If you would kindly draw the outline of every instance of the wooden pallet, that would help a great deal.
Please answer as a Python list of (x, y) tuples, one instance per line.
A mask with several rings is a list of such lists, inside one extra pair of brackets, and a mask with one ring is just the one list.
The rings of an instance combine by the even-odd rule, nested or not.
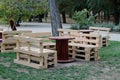
[[(45, 49), (43, 46), (43, 40), (39, 38), (32, 38), (24, 36), (25, 37), (20, 36), (16, 36), (15, 38), (17, 41), (17, 47), (15, 48), (15, 52), (17, 52), (17, 59), (14, 60), (14, 62), (20, 64), (31, 67), (39, 69), (40, 68), (46, 68), (53, 67), (57, 66), (57, 55), (56, 51), (48, 49)], [(35, 44), (38, 46), (37, 44), (39, 44), (39, 46), (40, 47), (35, 47)], [(34, 42), (34, 46), (33, 44)]]

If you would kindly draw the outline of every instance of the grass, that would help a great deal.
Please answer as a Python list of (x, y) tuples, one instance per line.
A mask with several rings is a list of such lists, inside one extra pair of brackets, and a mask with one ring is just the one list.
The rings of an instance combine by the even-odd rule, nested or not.
[(110, 42), (110, 46), (106, 47), (104, 47), (101, 49), (100, 50), (100, 57), (101, 57), (99, 61), (92, 61), (84, 62), (84, 61), (79, 63), (79, 64), (75, 66), (71, 66), (67, 67), (58, 68), (44, 69), (46, 70), (40, 69), (35, 69), (28, 67), (13, 63), (13, 59), (15, 58), (16, 54), (14, 53), (8, 53), (0, 54), (0, 80), (120, 80), (120, 42), (112, 41)]

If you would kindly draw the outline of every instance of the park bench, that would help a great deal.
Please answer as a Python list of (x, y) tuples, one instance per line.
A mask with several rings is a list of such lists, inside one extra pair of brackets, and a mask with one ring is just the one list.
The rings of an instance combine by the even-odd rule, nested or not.
[(101, 43), (102, 43), (101, 47), (106, 46), (110, 45), (109, 44), (109, 36), (110, 28), (98, 27), (94, 27), (90, 26), (89, 28), (90, 30), (94, 30), (95, 31), (91, 34), (100, 34), (102, 38), (101, 39)]
[(3, 31), (2, 34), (2, 39), (1, 48), (1, 52), (13, 52), (13, 50), (16, 46), (16, 42), (13, 38), (14, 35), (19, 35), (23, 33), (31, 33), (33, 31), (29, 30), (20, 30), (18, 31)]
[[(17, 47), (13, 50), (16, 52), (17, 56), (17, 57), (14, 61), (15, 63), (20, 64), (31, 67), (38, 69), (40, 68), (44, 68), (55, 67), (57, 64), (57, 54), (55, 50), (46, 49), (43, 47), (44, 41), (42, 38), (36, 38), (25, 36), (15, 36), (14, 38), (17, 42)], [(34, 46), (36, 45), (37, 47)]]
[(88, 61), (91, 60), (98, 60), (99, 58), (98, 52), (100, 48), (100, 40), (101, 36), (99, 35), (97, 35), (93, 34), (95, 35), (91, 34), (80, 34), (75, 36), (79, 36), (70, 43), (69, 44), (69, 53), (72, 57), (74, 59), (83, 59)]
[(51, 36), (51, 32), (36, 32), (34, 33), (25, 33), (21, 35), (26, 36), (27, 36), (35, 38), (43, 38), (44, 40), (44, 45), (43, 43), (44, 48), (55, 50), (55, 45), (57, 45), (53, 42), (51, 42), (53, 41), (48, 38)]

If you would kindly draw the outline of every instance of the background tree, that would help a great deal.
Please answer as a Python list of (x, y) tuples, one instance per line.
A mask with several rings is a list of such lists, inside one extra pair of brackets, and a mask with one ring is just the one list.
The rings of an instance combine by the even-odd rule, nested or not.
[(117, 25), (119, 24), (120, 12), (120, 0), (87, 0), (89, 9), (93, 11), (94, 13), (98, 13), (99, 15), (100, 11), (103, 11), (105, 14), (105, 18), (106, 16), (108, 21), (110, 15), (112, 14), (114, 18), (114, 24)]
[(0, 7), (1, 5), (0, 10), (2, 10), (0, 13), (1, 14), (5, 15), (4, 16), (0, 16), (2, 20), (3, 19), (6, 21), (10, 20), (9, 19), (9, 17), (11, 17), (17, 22), (22, 17), (23, 20), (25, 20), (29, 18), (29, 16), (30, 18), (32, 14), (33, 16), (36, 15), (42, 14), (48, 12), (48, 5), (47, 0), (0, 0)]
[(57, 2), (59, 10), (62, 15), (63, 24), (64, 23), (66, 23), (66, 14), (70, 14), (68, 13), (72, 12), (72, 4), (73, 6), (72, 0), (56, 0), (59, 2)]

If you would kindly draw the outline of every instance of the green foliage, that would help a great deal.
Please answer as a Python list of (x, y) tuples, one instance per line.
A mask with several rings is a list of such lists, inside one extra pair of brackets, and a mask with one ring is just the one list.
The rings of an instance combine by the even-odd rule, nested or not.
[(48, 4), (47, 0), (40, 0), (42, 1), (38, 0), (0, 0), (0, 17), (2, 21), (4, 21), (8, 22), (9, 18), (12, 17), (15, 21), (19, 19), (18, 18), (21, 16), (25, 16), (23, 18), (27, 19), (32, 15), (36, 15), (48, 12)]
[(94, 23), (95, 17), (98, 15), (92, 16), (94, 15), (90, 15), (88, 18), (88, 14), (87, 16), (88, 12), (87, 9), (83, 9), (82, 11), (75, 11), (74, 15), (73, 16), (74, 21), (78, 24), (79, 24), (79, 29), (81, 29), (85, 27), (85, 28), (89, 28), (87, 27), (91, 25)]

